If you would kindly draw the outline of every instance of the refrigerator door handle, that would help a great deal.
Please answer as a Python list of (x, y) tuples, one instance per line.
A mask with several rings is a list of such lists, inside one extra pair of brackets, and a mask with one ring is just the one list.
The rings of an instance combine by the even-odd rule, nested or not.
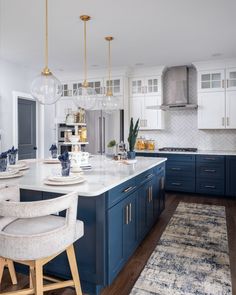
[(103, 117), (103, 153), (105, 153), (105, 140), (106, 136), (105, 133), (106, 135), (105, 130), (105, 117)]
[(102, 151), (102, 119), (103, 118), (99, 117), (99, 122), (98, 126), (99, 130), (99, 149), (98, 153), (100, 153), (101, 155)]

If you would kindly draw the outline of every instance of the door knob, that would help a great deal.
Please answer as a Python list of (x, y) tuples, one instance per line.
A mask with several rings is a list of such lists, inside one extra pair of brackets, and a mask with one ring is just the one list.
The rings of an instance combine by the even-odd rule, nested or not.
[(32, 148), (35, 150), (37, 150), (37, 147)]

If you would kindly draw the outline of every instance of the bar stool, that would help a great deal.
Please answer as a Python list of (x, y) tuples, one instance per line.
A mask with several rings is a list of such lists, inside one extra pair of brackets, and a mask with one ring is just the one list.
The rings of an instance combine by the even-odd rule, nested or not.
[[(18, 186), (13, 185), (15, 186), (4, 184), (0, 185), (0, 201), (10, 200), (18, 202), (20, 201), (20, 195)], [(8, 268), (10, 275), (12, 283), (13, 284), (17, 284), (17, 279), (13, 261), (8, 259), (4, 259), (0, 257), (0, 283), (1, 283), (3, 275), (4, 269), (6, 267)], [(0, 232), (6, 226), (15, 220), (17, 219), (13, 217), (6, 217), (0, 216)]]
[[(71, 286), (75, 287), (76, 295), (82, 295), (81, 287), (73, 243), (83, 236), (84, 232), (84, 227), (83, 222), (77, 219), (77, 211), (78, 197), (77, 193), (71, 193), (61, 197), (47, 200), (31, 202), (24, 202), (0, 201), (0, 216), (18, 218), (3, 228), (0, 232), (0, 257), (14, 261), (29, 266), (30, 269), (31, 283), (29, 288), (21, 290), (20, 295), (33, 294), (42, 295), (43, 292)], [(60, 254), (66, 251), (72, 276), (72, 280), (60, 281), (46, 277), (46, 279), (55, 282), (43, 286), (43, 266)], [(66, 210), (66, 218), (54, 215), (50, 215), (60, 212)], [(19, 294), (20, 291), (4, 292), (3, 294)]]

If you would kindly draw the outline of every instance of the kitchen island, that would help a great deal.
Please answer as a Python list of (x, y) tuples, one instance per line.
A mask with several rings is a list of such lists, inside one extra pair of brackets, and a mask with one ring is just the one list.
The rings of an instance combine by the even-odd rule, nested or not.
[[(77, 218), (85, 222), (85, 235), (75, 244), (75, 248), (83, 291), (89, 294), (99, 294), (103, 288), (111, 283), (149, 231), (165, 207), (165, 193), (164, 189), (165, 177), (165, 158), (138, 158), (137, 163), (130, 165), (119, 163), (101, 156), (91, 158), (92, 169), (84, 172), (85, 182), (78, 185), (62, 186), (49, 186), (44, 184), (45, 177), (60, 172), (60, 165), (48, 164), (38, 161), (30, 163), (30, 168), (23, 177), (5, 181), (4, 183), (19, 184), (21, 191), (21, 201), (31, 201), (51, 199), (72, 191), (76, 191), (79, 197)], [(71, 278), (66, 254), (62, 254), (46, 265), (45, 270), (47, 274), (63, 278)], [(18, 270), (24, 270), (21, 266), (17, 266)], [(64, 212), (60, 212), (60, 216), (64, 216)]]

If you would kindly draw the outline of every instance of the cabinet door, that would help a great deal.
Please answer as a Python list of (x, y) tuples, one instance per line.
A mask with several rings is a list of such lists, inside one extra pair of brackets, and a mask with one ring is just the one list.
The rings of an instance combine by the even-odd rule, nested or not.
[(226, 93), (226, 128), (231, 129), (236, 129), (236, 91), (231, 91), (227, 90)]
[(210, 92), (206, 93), (199, 93), (198, 98), (198, 128), (201, 129), (224, 129), (226, 125), (225, 114), (225, 93), (223, 92)]
[(135, 96), (130, 98), (130, 117), (134, 117), (133, 118), (136, 123), (137, 118), (138, 119), (140, 120), (139, 124), (141, 130), (145, 125), (145, 123), (143, 115), (143, 98), (141, 97)]
[(161, 81), (160, 77), (148, 77), (147, 79), (146, 77), (145, 84), (145, 92), (150, 95), (151, 94), (158, 95), (156, 94), (161, 94), (161, 85), (160, 81)]
[(225, 75), (225, 70), (221, 69), (217, 70), (211, 71), (200, 71), (198, 77), (198, 87), (200, 92), (211, 92), (224, 91), (225, 89), (224, 81)]
[(142, 128), (146, 130), (150, 130), (163, 129), (164, 127), (164, 113), (162, 110), (150, 109), (148, 107), (159, 106), (161, 105), (161, 97), (159, 96), (148, 96), (144, 97), (144, 111), (143, 109), (144, 114), (145, 126)]
[(236, 180), (235, 182), (236, 176), (236, 156), (230, 156), (226, 157), (226, 195), (229, 196), (235, 196), (236, 198)]
[(130, 80), (130, 95), (133, 96), (143, 96), (143, 95), (145, 92), (145, 80), (140, 78), (135, 78)]
[(231, 68), (233, 69), (227, 69), (226, 72), (226, 86), (227, 90), (236, 90), (236, 68)]
[[(122, 78), (113, 78), (110, 82), (110, 86), (113, 92), (114, 97), (115, 96), (119, 96), (123, 94), (123, 82)], [(109, 80), (106, 79), (105, 82), (105, 86), (108, 87), (109, 87)]]
[(121, 269), (125, 262), (125, 256), (123, 244), (123, 230), (126, 223), (128, 224), (126, 208), (123, 201), (120, 202), (108, 211), (108, 279), (109, 285)]
[(124, 215), (125, 213), (123, 232), (123, 243), (124, 248), (125, 258), (128, 259), (133, 252), (137, 245), (137, 240), (138, 242), (137, 236), (136, 225), (137, 219), (136, 215), (137, 205), (137, 199), (135, 193), (133, 193), (127, 198), (125, 203), (124, 206)]

